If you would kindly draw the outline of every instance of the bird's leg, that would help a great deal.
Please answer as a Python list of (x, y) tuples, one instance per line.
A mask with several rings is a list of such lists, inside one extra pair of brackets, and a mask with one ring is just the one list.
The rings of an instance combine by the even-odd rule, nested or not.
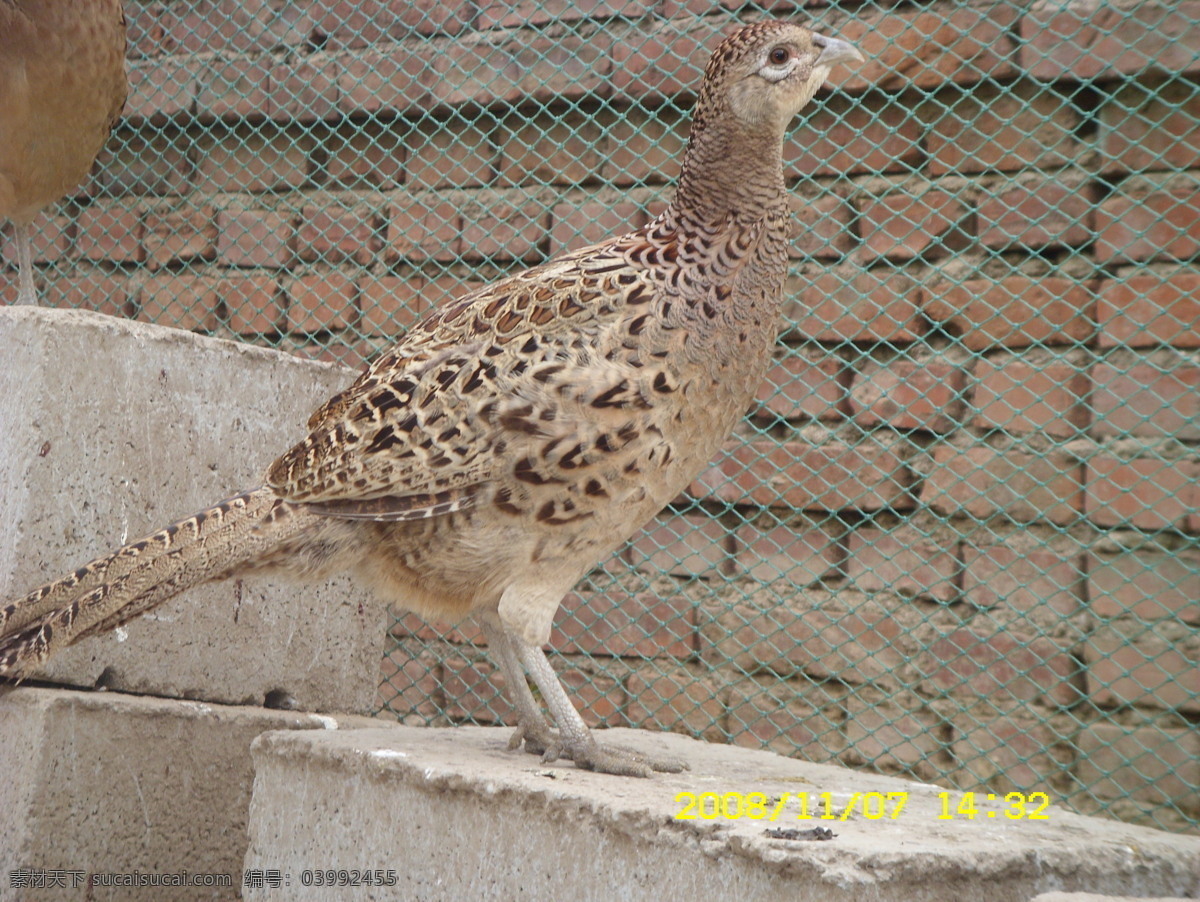
[(13, 229), (18, 261), (18, 286), (16, 304), (37, 305), (37, 297), (34, 276), (32, 246), (32, 239), (33, 223), (14, 223)]
[(525, 672), (517, 659), (512, 642), (494, 615), (481, 615), (479, 619), (489, 645), (489, 654), (501, 667), (509, 698), (518, 711), (518, 724), (509, 741), (508, 749), (513, 750), (524, 744), (525, 750), (532, 754), (558, 756), (560, 747), (558, 737), (549, 725), (529, 688)]
[[(681, 761), (669, 759), (656, 759), (632, 749), (602, 745), (596, 742), (590, 730), (579, 715), (542, 650), (539, 646), (527, 644), (510, 635), (509, 640), (515, 647), (517, 657), (532, 677), (540, 690), (559, 729), (559, 754), (574, 761), (578, 767), (599, 772), (627, 776), (648, 777), (655, 771), (676, 773), (687, 768)], [(553, 760), (548, 751), (543, 760), (548, 762)]]

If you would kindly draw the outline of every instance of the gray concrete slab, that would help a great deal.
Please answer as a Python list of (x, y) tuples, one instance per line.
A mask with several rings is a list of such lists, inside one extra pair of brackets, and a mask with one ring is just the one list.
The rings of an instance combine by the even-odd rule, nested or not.
[[(177, 900), (238, 898), (247, 843), (246, 827), (253, 775), (250, 745), (262, 731), (326, 729), (378, 723), (362, 717), (335, 717), (119, 694), (22, 687), (0, 698), (0, 899), (45, 902), (60, 900)], [(186, 875), (201, 879), (201, 886), (105, 885), (116, 880), (99, 875)]]
[[(0, 306), (0, 600), (19, 595), (108, 551), (262, 481), (262, 474), (274, 457), (303, 435), (310, 410), (353, 378), (347, 370), (233, 342), (81, 311)], [(92, 686), (103, 676), (105, 685), (122, 690), (227, 703), (262, 704), (269, 692), (291, 697), (302, 710), (367, 712), (374, 705), (385, 630), (384, 608), (344, 576), (317, 585), (256, 577), (201, 586), (116, 632), (85, 641), (53, 660), (39, 678), (66, 685)]]
[[(736, 899), (838, 902), (961, 902), (1025, 902), (1041, 891), (1058, 890), (1185, 896), (1200, 889), (1200, 839), (1076, 815), (1051, 805), (1046, 820), (1008, 819), (1005, 807), (978, 796), (975, 818), (944, 819), (939, 787), (784, 758), (765, 752), (708, 744), (677, 735), (625, 730), (604, 731), (601, 739), (688, 760), (690, 772), (627, 780), (553, 765), (505, 749), (508, 731), (501, 728), (428, 729), (390, 726), (349, 732), (265, 734), (254, 743), (255, 777), (246, 868), (276, 877), (278, 885), (246, 889), (247, 899), (379, 899), (614, 900)], [(728, 793), (763, 793), (762, 817), (680, 819), (692, 795), (714, 814), (713, 804)], [(826, 841), (770, 838), (767, 829), (822, 827), (836, 834)], [(317, 886), (326, 868), (360, 873), (354, 890)], [(380, 872), (396, 886), (367, 886)], [(952, 793), (950, 810), (957, 813), (964, 794)], [(828, 797), (833, 820), (822, 819)], [(798, 819), (803, 798), (810, 818)]]

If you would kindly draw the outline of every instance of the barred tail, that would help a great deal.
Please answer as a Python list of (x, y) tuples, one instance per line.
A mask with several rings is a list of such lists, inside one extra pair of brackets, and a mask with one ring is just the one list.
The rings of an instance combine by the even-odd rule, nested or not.
[(313, 524), (316, 516), (281, 500), (269, 488), (262, 487), (233, 497), (130, 544), (26, 595), (0, 609), (0, 678), (23, 679), (47, 661), (52, 653), (88, 636), (109, 631), (146, 612), (184, 590), (224, 576), (240, 566), (265, 555)]

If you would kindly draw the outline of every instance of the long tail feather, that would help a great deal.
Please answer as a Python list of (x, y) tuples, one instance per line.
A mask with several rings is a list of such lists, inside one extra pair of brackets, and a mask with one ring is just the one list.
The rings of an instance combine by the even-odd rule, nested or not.
[(0, 609), (0, 678), (21, 679), (40, 667), (54, 652), (86, 637), (114, 629), (187, 589), (224, 576), (241, 565), (264, 556), (314, 523), (315, 515), (280, 500), (271, 490), (263, 487), (233, 497), (93, 561), (65, 577), (43, 586)]

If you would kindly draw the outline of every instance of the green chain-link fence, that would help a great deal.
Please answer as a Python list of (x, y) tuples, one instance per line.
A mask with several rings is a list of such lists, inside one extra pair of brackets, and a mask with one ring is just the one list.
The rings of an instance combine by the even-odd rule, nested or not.
[[(128, 4), (132, 98), (89, 184), (38, 223), (38, 282), (46, 304), (87, 307), (358, 365), (447, 297), (560, 251), (648, 221), (670, 192), (702, 63), (723, 28), (761, 14), (800, 18), (859, 44), (868, 64), (839, 73), (791, 132), (786, 158), (798, 216), (777, 366), (729, 450), (637, 540), (594, 572), (563, 605), (552, 640), (556, 664), (589, 722), (662, 728), (987, 791), (1044, 791), (1077, 809), (1194, 831), (1200, 818), (1200, 420), (1200, 1), (1103, 3), (1096, 0), (786, 3), (755, 7), (684, 0), (532, 3), (174, 0)], [(380, 711), (413, 723), (500, 722), (509, 714), (474, 631), (397, 616), (383, 670)], [(2, 292), (16, 293), (11, 266)]]

